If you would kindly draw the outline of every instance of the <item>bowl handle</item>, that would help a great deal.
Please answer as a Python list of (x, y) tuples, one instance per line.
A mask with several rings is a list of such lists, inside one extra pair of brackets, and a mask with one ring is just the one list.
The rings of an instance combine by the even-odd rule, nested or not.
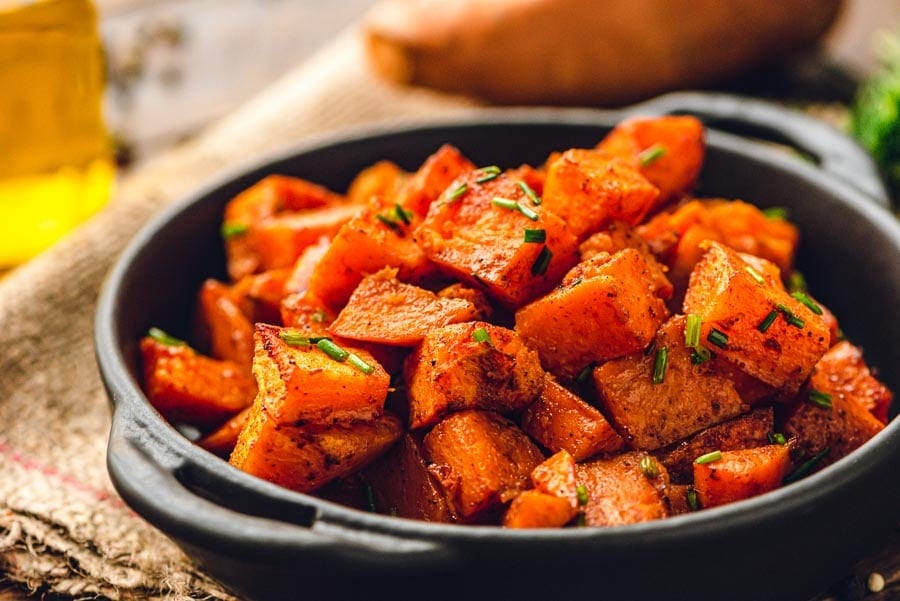
[(664, 95), (628, 108), (624, 113), (629, 116), (645, 114), (689, 114), (695, 116), (712, 128), (789, 145), (815, 159), (821, 169), (867, 195), (876, 203), (890, 209), (891, 200), (877, 166), (869, 154), (851, 138), (822, 121), (769, 102), (735, 95), (686, 92), (677, 92)]

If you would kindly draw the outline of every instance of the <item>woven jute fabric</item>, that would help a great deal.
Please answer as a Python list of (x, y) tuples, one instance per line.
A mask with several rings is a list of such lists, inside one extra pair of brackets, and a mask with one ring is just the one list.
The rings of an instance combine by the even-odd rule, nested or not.
[(0, 280), (0, 577), (27, 584), (30, 589), (79, 598), (144, 599), (231, 599), (227, 592), (200, 571), (173, 543), (131, 511), (116, 495), (106, 472), (105, 451), (110, 423), (109, 407), (101, 386), (93, 354), (92, 329), (96, 297), (103, 278), (117, 254), (148, 218), (168, 203), (226, 169), (312, 135), (375, 120), (421, 119), (434, 114), (471, 110), (472, 103), (422, 90), (397, 89), (376, 80), (370, 73), (357, 31), (351, 29), (322, 51), (190, 143), (164, 155), (121, 182), (114, 200), (105, 210), (45, 254)]

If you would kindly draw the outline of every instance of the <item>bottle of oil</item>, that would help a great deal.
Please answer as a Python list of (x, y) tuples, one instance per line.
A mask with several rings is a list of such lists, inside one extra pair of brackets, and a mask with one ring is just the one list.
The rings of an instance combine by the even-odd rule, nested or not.
[(103, 206), (109, 198), (115, 173), (110, 141), (102, 120), (102, 96), (104, 84), (104, 61), (98, 34), (96, 13), (90, 0), (0, 0), (0, 270), (21, 263), (41, 251)]

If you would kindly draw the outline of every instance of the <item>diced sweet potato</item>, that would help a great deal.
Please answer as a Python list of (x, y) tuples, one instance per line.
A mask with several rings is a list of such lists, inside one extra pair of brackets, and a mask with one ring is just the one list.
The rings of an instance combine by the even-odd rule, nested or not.
[(404, 173), (396, 164), (390, 161), (383, 160), (359, 172), (350, 185), (347, 192), (347, 198), (351, 203), (360, 204), (368, 203), (374, 197), (392, 198), (408, 178), (408, 174)]
[[(474, 171), (451, 184), (440, 201), (433, 203), (425, 220), (414, 235), (428, 258), (454, 278), (483, 289), (497, 302), (509, 308), (515, 308), (552, 288), (575, 261), (577, 249), (576, 240), (560, 218), (546, 210), (545, 205), (535, 206), (510, 174), (502, 174), (491, 180), (478, 183), (485, 176), (479, 171)], [(525, 229), (544, 230), (545, 242), (525, 242)], [(496, 198), (502, 202), (513, 201), (538, 218), (534, 221), (517, 209), (499, 206), (492, 201)], [(449, 198), (455, 190), (464, 190), (458, 198)]]
[(229, 457), (236, 445), (240, 433), (246, 424), (252, 408), (248, 407), (239, 413), (226, 422), (219, 428), (197, 441), (197, 445), (215, 454), (225, 458)]
[(611, 526), (641, 522), (663, 518), (669, 516), (669, 511), (664, 494), (668, 480), (664, 467), (657, 465), (658, 474), (654, 479), (643, 473), (640, 466), (644, 453), (630, 452), (608, 459), (602, 459), (577, 465), (576, 470), (576, 477), (578, 484), (587, 487), (588, 500), (584, 508), (585, 521), (588, 526)]
[(650, 269), (655, 287), (655, 294), (666, 300), (671, 299), (674, 288), (666, 276), (668, 268), (658, 262), (643, 239), (631, 225), (626, 222), (617, 220), (611, 222), (606, 229), (592, 235), (579, 246), (582, 262), (604, 252), (612, 255), (621, 250), (632, 248), (638, 250)]
[(432, 464), (429, 469), (439, 482), (454, 513), (465, 521), (474, 521), (494, 510), (527, 487), (529, 474), (543, 459), (543, 455), (533, 442), (512, 422), (492, 412), (471, 410), (452, 414), (436, 425), (424, 440), (424, 448)]
[(650, 269), (638, 251), (626, 248), (604, 262), (600, 256), (588, 260), (598, 264), (589, 271), (576, 266), (585, 275), (572, 279), (567, 275), (563, 285), (544, 297), (520, 309), (516, 314), (516, 329), (527, 345), (537, 350), (544, 368), (558, 376), (572, 378), (589, 364), (619, 357), (644, 349), (668, 314), (663, 301), (653, 293), (654, 286)]
[(435, 522), (452, 522), (453, 518), (441, 489), (430, 473), (419, 441), (407, 434), (383, 457), (367, 468), (365, 477), (372, 488), (376, 509), (382, 512), (406, 518)]
[[(421, 344), (407, 360), (404, 371), (408, 392), (410, 411), (410, 427), (415, 429), (431, 425), (448, 413), (465, 409), (483, 409), (506, 413), (516, 413), (528, 406), (542, 391), (544, 375), (537, 354), (526, 347), (513, 331), (484, 322), (471, 322), (435, 328), (428, 333)], [(487, 335), (487, 341), (476, 340), (476, 330), (480, 335), (482, 329)]]
[(491, 317), (493, 313), (493, 309), (486, 295), (481, 291), (464, 285), (459, 283), (455, 283), (440, 290), (437, 294), (438, 298), (457, 299), (466, 300), (474, 306), (476, 310), (476, 320), (486, 320)]
[(554, 452), (565, 450), (578, 461), (603, 453), (611, 453), (621, 450), (624, 445), (624, 440), (612, 427), (602, 413), (559, 384), (553, 376), (547, 374), (541, 396), (523, 412), (521, 423), (523, 430), (544, 447)]
[(242, 277), (232, 288), (232, 293), (241, 311), (251, 323), (261, 322), (274, 324), (281, 323), (280, 306), (286, 292), (286, 283), (290, 276), (290, 269), (277, 269), (256, 274), (252, 274)]
[(769, 434), (774, 432), (774, 422), (773, 409), (769, 407), (757, 409), (747, 414), (713, 426), (702, 431), (687, 439), (654, 452), (656, 459), (666, 467), (673, 482), (688, 484), (693, 481), (693, 462), (697, 457), (717, 450), (726, 451), (755, 448), (769, 443), (768, 438)]
[(573, 509), (577, 506), (577, 489), (575, 469), (576, 465), (574, 457), (564, 450), (553, 455), (534, 468), (530, 478), (534, 488), (541, 492), (561, 498), (567, 501)]
[[(664, 116), (660, 117), (636, 117), (621, 122), (597, 146), (598, 150), (622, 158), (639, 170), (660, 192), (658, 204), (664, 204), (691, 190), (694, 186), (701, 169), (705, 153), (704, 132), (703, 124), (696, 118), (689, 116)], [(663, 153), (652, 161), (648, 156), (642, 165), (642, 153), (651, 152), (655, 146)]]
[(291, 293), (301, 293), (307, 290), (311, 281), (315, 268), (329, 249), (331, 242), (330, 238), (322, 236), (315, 243), (305, 248), (291, 269), (289, 275), (284, 284), (283, 295)]
[(504, 517), (503, 526), (509, 528), (550, 528), (563, 526), (574, 518), (577, 512), (565, 499), (535, 490), (529, 490), (521, 493), (513, 500)]
[(381, 415), (387, 394), (390, 377), (378, 362), (368, 353), (359, 349), (347, 348), (375, 370), (368, 375), (348, 361), (339, 362), (314, 345), (306, 346), (293, 346), (288, 343), (291, 334), (298, 334), (296, 330), (257, 323), (255, 330), (255, 351), (253, 370), (259, 389), (259, 398), (277, 425), (291, 425), (310, 424), (327, 425), (343, 421), (360, 420), (371, 420)]
[(843, 397), (857, 403), (871, 413), (880, 421), (886, 424), (888, 420), (888, 413), (893, 397), (892, 392), (873, 376), (863, 358), (861, 349), (845, 341), (838, 343), (826, 352), (815, 368), (816, 372), (813, 384), (814, 388), (826, 378), (828, 382), (827, 393)]
[(229, 287), (215, 280), (210, 279), (203, 283), (199, 296), (199, 318), (202, 328), (209, 336), (211, 353), (215, 358), (231, 361), (241, 366), (249, 375), (253, 356), (253, 326), (238, 306), (234, 295)]
[(686, 514), (696, 510), (690, 506), (688, 499), (689, 491), (693, 490), (692, 485), (670, 483), (666, 488), (664, 494), (669, 510), (671, 516)]
[(412, 210), (418, 215), (423, 217), (428, 213), (431, 203), (438, 198), (445, 189), (458, 177), (475, 169), (475, 165), (467, 159), (454, 147), (450, 145), (444, 145), (428, 158), (419, 169), (401, 188), (397, 196), (400, 204), (408, 210)]
[(433, 329), (446, 325), (474, 320), (478, 314), (475, 306), (463, 299), (438, 298), (433, 292), (397, 281), (397, 269), (388, 267), (376, 273), (365, 277), (353, 293), (347, 304), (328, 329), (332, 334), (343, 338), (396, 346), (415, 346)]
[(190, 424), (203, 429), (216, 427), (249, 405), (256, 394), (256, 388), (250, 376), (236, 363), (211, 359), (200, 355), (186, 345), (167, 345), (148, 337), (140, 342), (143, 362), (144, 389), (152, 405), (170, 422)]
[(787, 445), (765, 445), (757, 448), (722, 452), (722, 458), (713, 462), (701, 464), (693, 463), (694, 484), (701, 506), (705, 508), (717, 506), (756, 496), (780, 487), (790, 468), (789, 449)]
[[(685, 346), (685, 317), (676, 315), (660, 328), (655, 339), (655, 351), (648, 354), (641, 353), (606, 363), (596, 368), (593, 373), (599, 399), (616, 428), (635, 449), (654, 450), (676, 442), (694, 433), (740, 414), (747, 409), (730, 380), (719, 372), (710, 361), (695, 365), (691, 360), (692, 349)], [(662, 349), (667, 349), (667, 363), (660, 382), (654, 383), (655, 367)]]
[(330, 309), (326, 304), (309, 292), (289, 294), (281, 301), (281, 320), (284, 326), (298, 330), (303, 336), (316, 337), (328, 336), (328, 327), (336, 317), (336, 312)]
[(322, 428), (283, 426), (267, 411), (265, 400), (261, 396), (253, 406), (247, 424), (240, 434), (237, 445), (229, 460), (231, 464), (241, 470), (284, 487), (303, 492), (314, 491), (333, 479), (347, 475), (365, 466), (386, 451), (403, 433), (402, 423), (395, 417), (387, 413), (371, 421), (332, 425)]
[[(828, 347), (830, 334), (821, 317), (779, 288), (766, 281), (735, 251), (718, 243), (703, 243), (707, 251), (692, 273), (684, 304), (684, 313), (695, 313), (702, 319), (701, 340), (719, 355), (742, 370), (765, 383), (789, 393), (797, 391)], [(716, 330), (711, 343), (709, 336)]]
[(608, 221), (616, 219), (633, 224), (639, 223), (647, 212), (657, 201), (659, 190), (638, 171), (624, 160), (591, 150), (581, 149), (572, 149), (565, 152), (549, 165), (543, 193), (543, 202), (547, 209), (560, 217), (579, 240), (583, 240), (593, 233), (599, 231)]

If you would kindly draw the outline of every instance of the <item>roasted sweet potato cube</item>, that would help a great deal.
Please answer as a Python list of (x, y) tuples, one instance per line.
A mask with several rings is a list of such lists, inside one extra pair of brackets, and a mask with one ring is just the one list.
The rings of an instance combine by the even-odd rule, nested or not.
[(428, 333), (421, 344), (407, 359), (404, 369), (410, 408), (410, 427), (414, 429), (432, 425), (448, 413), (465, 409), (483, 409), (506, 413), (517, 413), (532, 403), (542, 390), (544, 374), (536, 353), (525, 346), (514, 331), (484, 322), (470, 322), (435, 328)]
[(702, 319), (701, 340), (719, 355), (742, 370), (769, 385), (789, 392), (796, 392), (812, 371), (813, 367), (829, 347), (830, 333), (820, 316), (776, 286), (767, 281), (735, 251), (718, 243), (705, 243), (707, 251), (692, 273), (684, 304), (684, 313), (695, 313)]
[(528, 346), (537, 350), (544, 368), (560, 377), (573, 378), (589, 364), (627, 355), (645, 348), (668, 313), (662, 300), (653, 293), (654, 287), (651, 271), (638, 251), (626, 248), (604, 262), (598, 256), (588, 262), (599, 262), (595, 269), (584, 271), (585, 276), (572, 279), (567, 275), (563, 285), (544, 297), (520, 309), (516, 314), (516, 330)]
[(476, 317), (473, 319), (482, 320), (486, 320), (492, 316), (494, 310), (485, 294), (481, 291), (474, 288), (468, 287), (460, 283), (455, 283), (438, 291), (437, 296), (441, 298), (466, 300), (474, 306), (476, 310)]
[[(643, 450), (654, 450), (673, 443), (701, 430), (743, 413), (747, 409), (730, 380), (719, 372), (710, 361), (695, 365), (691, 359), (692, 349), (685, 346), (685, 320), (683, 316), (674, 316), (661, 327), (655, 338), (655, 350), (648, 354), (641, 353), (606, 363), (594, 369), (593, 375), (600, 402), (612, 422), (633, 448)], [(667, 357), (662, 377), (655, 380), (660, 371), (656, 366), (662, 362), (660, 355), (664, 353)]]
[(564, 450), (553, 455), (540, 464), (532, 471), (530, 479), (535, 489), (543, 493), (555, 496), (566, 500), (574, 510), (577, 505), (577, 488), (575, 468), (576, 464), (573, 456)]
[(722, 452), (722, 459), (708, 463), (693, 464), (694, 484), (701, 506), (705, 508), (717, 506), (756, 496), (780, 487), (790, 468), (789, 446), (776, 444), (747, 449)]
[(671, 516), (686, 514), (695, 511), (688, 500), (689, 491), (693, 491), (693, 485), (670, 483), (666, 488), (664, 493), (668, 505), (669, 511)]
[(425, 458), (419, 441), (410, 435), (405, 435), (386, 455), (365, 469), (365, 478), (372, 488), (376, 509), (382, 512), (406, 518), (435, 522), (452, 522), (453, 518), (441, 489), (428, 470), (428, 463)]
[(812, 386), (821, 385), (824, 379), (828, 380), (827, 392), (854, 401), (871, 413), (883, 423), (887, 423), (889, 410), (893, 397), (892, 392), (883, 384), (875, 378), (863, 359), (862, 350), (846, 341), (838, 343), (826, 352), (815, 368), (816, 375)]
[(256, 388), (250, 375), (234, 362), (214, 360), (200, 355), (186, 345), (167, 345), (148, 337), (140, 342), (143, 363), (144, 389), (152, 405), (170, 422), (185, 423), (204, 429), (216, 427), (252, 403), (256, 392)]
[(249, 375), (253, 356), (253, 326), (238, 305), (235, 295), (229, 287), (215, 280), (210, 279), (203, 283), (199, 296), (199, 318), (203, 331), (209, 335), (211, 354), (216, 358), (231, 361), (243, 367)]
[(602, 459), (576, 465), (576, 479), (579, 485), (587, 487), (588, 500), (583, 509), (587, 526), (613, 526), (660, 519), (669, 516), (669, 510), (664, 494), (669, 480), (664, 467), (656, 465), (658, 474), (652, 478), (644, 474), (640, 466), (641, 460), (646, 454), (638, 452), (630, 452), (607, 459)]
[(475, 169), (475, 165), (463, 156), (460, 151), (451, 145), (445, 144), (429, 157), (401, 188), (397, 196), (400, 204), (405, 208), (413, 211), (418, 215), (423, 217), (428, 213), (431, 203), (436, 200), (455, 179)]
[(547, 528), (562, 527), (574, 518), (578, 512), (565, 499), (535, 490), (527, 490), (518, 495), (512, 502), (504, 517), (503, 526), (509, 528)]
[(284, 487), (303, 492), (314, 491), (332, 480), (352, 473), (368, 464), (390, 448), (403, 434), (402, 423), (389, 413), (369, 421), (333, 425), (322, 428), (283, 426), (267, 411), (265, 400), (261, 397), (253, 406), (247, 423), (228, 462), (241, 470)]
[(698, 457), (717, 450), (726, 451), (755, 448), (769, 444), (768, 436), (774, 432), (774, 413), (771, 407), (757, 409), (747, 414), (716, 425), (699, 432), (687, 439), (654, 452), (655, 458), (666, 467), (673, 482), (688, 484), (693, 481), (693, 462)]
[[(425, 220), (416, 232), (416, 239), (428, 257), (444, 271), (455, 278), (486, 291), (495, 301), (509, 308), (515, 308), (549, 290), (575, 262), (577, 250), (576, 241), (560, 218), (546, 210), (544, 205), (536, 206), (511, 174), (501, 174), (488, 182), (481, 171), (474, 171), (451, 184), (440, 201), (433, 203)], [(539, 230), (534, 235), (545, 238), (543, 242), (526, 242), (525, 230)], [(456, 190), (462, 190), (460, 197), (451, 198)]]
[(283, 295), (291, 293), (301, 293), (307, 290), (311, 281), (315, 268), (327, 252), (331, 243), (331, 239), (324, 236), (318, 239), (315, 243), (305, 248), (290, 270), (289, 275), (284, 283)]
[(433, 329), (446, 325), (475, 320), (478, 312), (473, 304), (463, 299), (440, 298), (432, 292), (412, 285), (402, 283), (397, 280), (397, 269), (388, 267), (374, 274), (365, 277), (353, 293), (347, 304), (329, 328), (331, 334), (343, 338), (396, 346), (415, 346)]
[(543, 446), (553, 452), (566, 451), (572, 455), (577, 462), (601, 453), (606, 454), (622, 450), (625, 441), (613, 428), (601, 412), (558, 383), (554, 377), (547, 373), (541, 396), (523, 412), (521, 423), (522, 429)]
[(390, 376), (369, 353), (359, 349), (346, 348), (373, 369), (372, 373), (366, 373), (348, 360), (338, 361), (316, 346), (299, 343), (294, 336), (303, 334), (292, 329), (256, 323), (255, 332), (255, 351), (253, 370), (259, 389), (259, 398), (277, 425), (294, 425), (307, 424), (328, 425), (339, 422), (369, 420), (381, 415), (388, 390)]
[(579, 246), (582, 262), (604, 252), (612, 255), (621, 250), (632, 248), (638, 250), (651, 272), (656, 294), (667, 301), (673, 294), (673, 286), (666, 276), (668, 268), (658, 262), (647, 244), (632, 226), (624, 221), (615, 220), (611, 222), (605, 229), (592, 235)]
[(382, 160), (359, 172), (348, 187), (347, 198), (351, 203), (362, 204), (368, 203), (374, 197), (393, 198), (409, 176), (391, 161)]
[(197, 441), (197, 445), (221, 457), (228, 458), (234, 449), (240, 433), (246, 424), (249, 418), (251, 407), (247, 407), (226, 422), (220, 427)]
[(463, 521), (475, 521), (485, 516), (527, 487), (529, 474), (544, 458), (537, 446), (512, 422), (493, 412), (469, 410), (452, 414), (436, 425), (424, 438), (424, 448), (432, 464), (429, 469), (439, 482), (454, 513)]
[(658, 204), (664, 204), (691, 190), (694, 186), (702, 166), (705, 152), (703, 123), (691, 116), (663, 116), (659, 117), (635, 117), (621, 122), (597, 145), (597, 150), (619, 157), (633, 165), (660, 191)]
[(277, 324), (281, 322), (280, 311), (281, 302), (286, 294), (286, 283), (291, 275), (290, 270), (285, 268), (267, 271), (257, 274), (252, 274), (242, 277), (232, 288), (232, 293), (238, 305), (251, 324), (259, 322)]
[(565, 152), (549, 165), (543, 192), (543, 203), (547, 209), (560, 217), (579, 240), (583, 240), (593, 233), (598, 231), (611, 220), (617, 219), (633, 224), (639, 223), (650, 208), (655, 205), (660, 191), (639, 172), (624, 160), (591, 150), (581, 149), (572, 149)]
[(288, 294), (281, 302), (281, 320), (284, 326), (299, 331), (303, 336), (316, 337), (328, 337), (328, 326), (336, 319), (337, 313), (329, 308), (326, 304), (309, 292)]

